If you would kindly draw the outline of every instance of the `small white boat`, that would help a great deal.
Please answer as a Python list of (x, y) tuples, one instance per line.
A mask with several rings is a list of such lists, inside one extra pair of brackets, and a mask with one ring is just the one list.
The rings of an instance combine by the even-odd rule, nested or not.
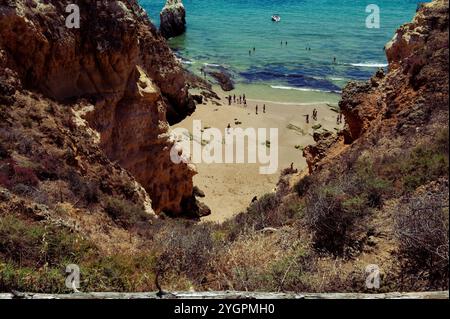
[(276, 22), (280, 22), (281, 21), (281, 17), (278, 15), (273, 15), (271, 19), (272, 19), (272, 21)]

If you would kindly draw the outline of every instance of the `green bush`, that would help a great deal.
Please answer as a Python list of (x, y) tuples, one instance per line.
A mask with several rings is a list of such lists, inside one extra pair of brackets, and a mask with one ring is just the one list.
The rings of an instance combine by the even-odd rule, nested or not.
[(9, 291), (13, 289), (23, 291), (57, 293), (67, 292), (65, 285), (65, 267), (69, 264), (79, 264), (94, 254), (96, 250), (92, 244), (63, 227), (24, 220), (14, 215), (7, 214), (0, 216), (0, 291)]
[(313, 177), (309, 176), (311, 175), (307, 175), (304, 177), (294, 185), (294, 188), (297, 193), (300, 197), (303, 197), (311, 186), (313, 182)]
[(136, 225), (139, 223), (147, 223), (150, 217), (145, 212), (143, 208), (129, 201), (128, 201), (113, 197), (109, 197), (106, 201), (105, 212), (110, 216), (119, 224), (125, 227), (131, 227)]
[(0, 217), (0, 253), (10, 262), (22, 265), (37, 267), (45, 265), (50, 266), (58, 266), (62, 264), (77, 263), (87, 254), (93, 249), (92, 245), (78, 236), (61, 227), (51, 225), (39, 224), (23, 220), (13, 215), (8, 214)]
[(400, 170), (404, 176), (403, 183), (406, 190), (411, 191), (424, 184), (441, 176), (448, 175), (448, 156), (438, 152), (437, 149), (430, 148), (425, 146), (419, 146), (413, 150), (407, 160), (401, 166)]
[(345, 176), (341, 176), (334, 179), (324, 186), (320, 185), (311, 185), (306, 197), (305, 221), (313, 232), (314, 236), (314, 243), (316, 248), (327, 251), (339, 256), (346, 255), (351, 251), (360, 248), (358, 242), (353, 236), (355, 230), (362, 227), (358, 221), (364, 216), (371, 213), (373, 209), (381, 207), (383, 203), (383, 196), (389, 192), (391, 188), (391, 183), (384, 179), (380, 178), (375, 174), (372, 163), (368, 161), (361, 160), (357, 162), (352, 172)]
[(74, 193), (79, 195), (84, 202), (89, 205), (90, 204), (96, 203), (99, 201), (101, 194), (98, 183), (95, 181), (87, 181), (81, 177), (79, 173), (74, 170), (70, 170), (67, 176), (68, 181), (70, 185), (71, 189)]
[(336, 255), (343, 255), (345, 248), (351, 244), (351, 240), (349, 234), (354, 223), (362, 211), (355, 211), (353, 204), (355, 199), (346, 195), (341, 185), (334, 185), (321, 188), (316, 188), (309, 193), (305, 213), (305, 219), (307, 224), (313, 232), (314, 236), (314, 244), (317, 249), (321, 250), (323, 249)]
[(269, 193), (264, 195), (259, 199), (255, 201), (248, 207), (246, 212), (242, 212), (238, 214), (232, 219), (225, 222), (223, 226), (228, 231), (228, 240), (232, 241), (238, 238), (242, 234), (254, 231), (260, 230), (266, 227), (272, 227), (271, 218), (276, 212), (280, 204), (280, 200), (276, 193)]
[(273, 285), (272, 290), (277, 291), (308, 291), (309, 287), (306, 283), (305, 277), (305, 273), (311, 271), (312, 263), (311, 259), (307, 251), (303, 248), (296, 247), (293, 252), (288, 254), (276, 262), (272, 264), (270, 274), (270, 281)]
[(200, 284), (206, 279), (205, 276), (212, 267), (211, 262), (216, 251), (215, 243), (219, 243), (213, 239), (214, 225), (209, 223), (196, 224), (186, 221), (172, 221), (165, 225), (154, 239), (154, 243), (157, 248), (158, 252), (157, 260), (155, 265), (154, 272), (160, 275), (161, 280), (172, 275), (179, 276), (183, 275), (196, 284)]
[(448, 128), (439, 132), (431, 143), (424, 145), (420, 145), (414, 148), (405, 154), (401, 154), (394, 157), (385, 157), (379, 168), (381, 174), (393, 182), (399, 183), (402, 187), (404, 191), (409, 192), (414, 191), (418, 187), (443, 176), (448, 176), (449, 164), (449, 156), (448, 152), (449, 148)]
[(91, 291), (120, 291), (124, 292), (147, 291), (154, 290), (154, 281), (155, 277), (153, 272), (156, 261), (155, 255), (149, 252), (145, 252), (134, 254), (118, 254), (111, 256), (98, 257), (92, 261), (87, 261), (81, 265), (81, 279), (80, 284), (84, 290)]
[(373, 162), (368, 160), (358, 160), (355, 165), (355, 171), (351, 177), (352, 181), (351, 189), (350, 193), (353, 195), (359, 196), (361, 200), (366, 201), (367, 206), (371, 208), (379, 208), (382, 206), (383, 196), (390, 193), (392, 189), (392, 183), (388, 180), (378, 176), (375, 171)]
[(0, 262), (0, 291), (9, 291), (14, 290), (26, 292), (43, 293), (66, 293), (70, 292), (65, 286), (65, 280), (66, 276), (64, 268), (45, 268), (37, 269), (29, 267), (21, 267), (9, 262), (5, 263)]

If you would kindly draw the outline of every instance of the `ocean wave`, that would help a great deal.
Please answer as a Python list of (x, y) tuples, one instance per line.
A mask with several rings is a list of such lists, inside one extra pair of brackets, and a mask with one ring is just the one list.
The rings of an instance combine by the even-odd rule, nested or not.
[(290, 106), (305, 106), (324, 105), (331, 104), (331, 102), (327, 101), (306, 102), (282, 102), (269, 100), (253, 99), (247, 99), (247, 101), (262, 103), (281, 105)]
[(315, 92), (334, 93), (341, 93), (341, 91), (335, 90), (325, 90), (317, 89), (302, 87), (297, 87), (283, 86), (271, 85), (271, 88), (275, 89), (288, 90), (293, 90), (309, 92)]
[(211, 67), (220, 67), (222, 66), (218, 64), (208, 63), (203, 63), (204, 66)]
[(329, 77), (328, 79), (332, 81), (344, 81), (347, 79), (340, 77)]
[(344, 81), (347, 79), (340, 77), (325, 77), (313, 76), (312, 78), (316, 79), (317, 80), (321, 80), (338, 81)]
[(183, 58), (181, 57), (177, 57), (177, 59), (180, 63), (184, 64), (189, 65), (195, 64), (195, 61), (191, 61)]
[(277, 89), (285, 89), (308, 91), (312, 91), (316, 90), (319, 92), (339, 92), (341, 88), (329, 80), (324, 78), (319, 74), (310, 75), (304, 73), (304, 70), (290, 70), (283, 66), (264, 66), (260, 67), (253, 67), (245, 71), (240, 73), (240, 76), (250, 83), (258, 82), (269, 83), (277, 83), (274, 88)]
[(376, 68), (381, 68), (386, 67), (389, 65), (385, 63), (371, 62), (364, 62), (362, 63), (350, 63), (349, 65), (357, 67), (361, 67)]

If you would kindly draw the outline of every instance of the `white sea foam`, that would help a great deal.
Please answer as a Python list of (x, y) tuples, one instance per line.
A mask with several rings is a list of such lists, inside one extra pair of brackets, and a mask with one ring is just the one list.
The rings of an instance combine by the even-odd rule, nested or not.
[(350, 63), (351, 66), (359, 67), (376, 68), (381, 68), (386, 67), (389, 65), (385, 63), (371, 62), (364, 62), (362, 63)]
[(247, 99), (247, 101), (254, 102), (280, 105), (293, 106), (305, 106), (322, 105), (331, 104), (331, 102), (327, 101), (306, 102), (301, 103), (297, 102), (281, 102), (268, 100), (252, 99)]
[(345, 78), (337, 77), (329, 77), (328, 79), (332, 81), (342, 81), (346, 80)]
[(220, 65), (218, 64), (207, 63), (203, 63), (204, 66), (215, 67), (220, 67)]
[(311, 88), (299, 87), (281, 86), (271, 85), (271, 88), (275, 89), (288, 90), (293, 90), (309, 92), (316, 92), (333, 93), (341, 93), (341, 91), (327, 90), (315, 89)]
[(195, 63), (194, 61), (187, 60), (183, 58), (177, 57), (177, 59), (180, 63), (188, 65), (191, 65)]

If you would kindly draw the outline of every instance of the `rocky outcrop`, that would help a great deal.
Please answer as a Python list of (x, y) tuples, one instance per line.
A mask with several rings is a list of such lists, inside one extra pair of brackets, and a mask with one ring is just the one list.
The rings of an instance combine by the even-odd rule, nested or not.
[(308, 167), (310, 174), (314, 171), (317, 163), (321, 161), (327, 154), (327, 152), (330, 147), (336, 140), (338, 138), (337, 135), (327, 131), (321, 133), (317, 132), (313, 133), (313, 138), (316, 143), (315, 145), (309, 145), (303, 149), (303, 156), (305, 157)]
[(380, 69), (368, 82), (352, 82), (348, 83), (343, 92), (341, 101), (339, 103), (339, 107), (345, 118), (345, 128), (341, 133), (344, 137), (344, 141), (347, 145), (353, 142), (367, 130), (372, 122), (379, 114), (384, 105), (384, 101), (382, 100), (382, 96), (378, 90), (381, 81), (385, 75), (383, 69)]
[(313, 138), (316, 144), (306, 146), (303, 150), (303, 157), (305, 157), (308, 167), (310, 173), (314, 172), (315, 164), (325, 157), (328, 149), (331, 145), (334, 140), (331, 132), (327, 132), (321, 133), (316, 132), (313, 134)]
[(186, 31), (186, 12), (181, 0), (167, 0), (165, 5), (160, 14), (160, 32), (165, 38), (169, 38), (181, 35)]
[(435, 0), (430, 3), (421, 5), (413, 21), (400, 27), (391, 41), (386, 45), (385, 50), (389, 65), (387, 75), (381, 69), (367, 82), (351, 82), (344, 88), (339, 106), (345, 118), (345, 126), (333, 144), (319, 142), (317, 146), (307, 147), (305, 154), (309, 168), (318, 169), (330, 162), (337, 156), (346, 157), (356, 156), (356, 149), (366, 149), (368, 145), (377, 145), (381, 152), (389, 148), (389, 143), (399, 143), (405, 148), (417, 144), (418, 139), (431, 138), (433, 127), (445, 127), (448, 120), (448, 0)]
[(210, 74), (213, 78), (217, 80), (218, 84), (221, 86), (222, 90), (227, 91), (232, 91), (234, 88), (234, 84), (229, 74), (225, 72), (215, 71), (211, 71), (207, 73)]
[(206, 65), (202, 68), (202, 72), (211, 76), (222, 89), (224, 91), (231, 91), (235, 88), (232, 74), (229, 70), (222, 66), (218, 65), (208, 65), (210, 64)]
[(74, 1), (80, 8), (80, 29), (66, 27), (66, 4), (60, 1), (52, 0), (44, 3), (33, 1), (19, 1), (3, 3), (0, 8), (0, 50), (4, 67), (1, 87), (2, 91), (21, 90), (40, 92), (45, 97), (67, 106), (67, 112), (74, 109), (100, 136), (99, 145), (108, 157), (130, 172), (149, 194), (156, 214), (163, 212), (174, 216), (185, 215), (196, 216), (198, 205), (193, 193), (192, 177), (196, 174), (195, 168), (188, 164), (175, 164), (170, 161), (169, 153), (173, 143), (169, 137), (169, 121), (174, 122), (193, 111), (196, 105), (188, 92), (184, 71), (164, 40), (149, 21), (145, 12), (135, 0), (98, 2)]

